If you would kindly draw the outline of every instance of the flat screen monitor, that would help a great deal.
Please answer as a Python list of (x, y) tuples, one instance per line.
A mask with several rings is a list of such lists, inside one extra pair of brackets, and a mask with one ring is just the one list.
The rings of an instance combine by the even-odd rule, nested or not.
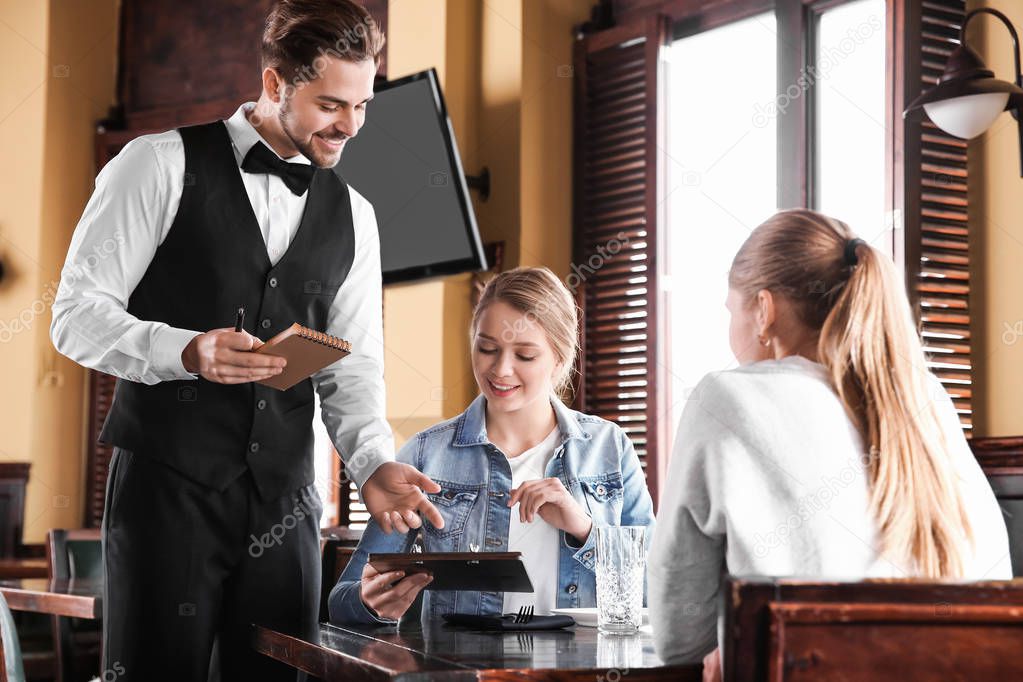
[(358, 134), (347, 143), (335, 172), (373, 205), (380, 233), (383, 282), (390, 283), (486, 269), (486, 262), (455, 139), (435, 71), (431, 69), (375, 87), (375, 98), (368, 104), (365, 121)]

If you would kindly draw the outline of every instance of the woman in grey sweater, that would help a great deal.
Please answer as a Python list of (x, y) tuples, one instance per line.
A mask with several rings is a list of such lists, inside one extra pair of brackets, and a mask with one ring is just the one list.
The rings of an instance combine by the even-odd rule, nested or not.
[(846, 224), (806, 209), (780, 212), (754, 230), (734, 259), (729, 275), (730, 345), (741, 367), (705, 376), (689, 400), (681, 418), (648, 565), (651, 619), (660, 656), (673, 663), (705, 660), (706, 678), (720, 673), (717, 645), (717, 606), (723, 573), (855, 579), (874, 577), (1011, 579), (1006, 529), (996, 500), (964, 437), (953, 404), (940, 383), (930, 374), (902, 285), (890, 259), (855, 236)]

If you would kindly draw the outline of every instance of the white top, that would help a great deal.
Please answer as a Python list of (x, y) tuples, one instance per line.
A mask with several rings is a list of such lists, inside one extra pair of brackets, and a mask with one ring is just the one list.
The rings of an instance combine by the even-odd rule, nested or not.
[[(822, 366), (797, 355), (709, 375), (699, 384), (683, 410), (648, 562), (650, 612), (658, 655), (672, 663), (697, 661), (717, 645), (715, 626), (722, 568), (733, 574), (858, 580), (867, 577), (912, 577), (914, 570), (877, 556), (875, 523), (869, 509), (862, 439), (847, 416)], [(950, 398), (936, 378), (928, 374), (928, 385), (959, 478), (974, 537), (974, 548), (965, 548), (965, 577), (971, 580), (1012, 578), (1004, 519), (989, 484), (967, 444)]]
[[(193, 337), (204, 331), (174, 328), (160, 322), (140, 320), (125, 312), (129, 297), (147, 270), (157, 248), (166, 237), (176, 216), (184, 182), (185, 156), (181, 134), (175, 130), (134, 138), (99, 173), (94, 191), (73, 234), (55, 301), (50, 335), (57, 350), (82, 365), (131, 381), (152, 384), (162, 381), (196, 379), (182, 366), (181, 353)], [(373, 206), (350, 187), (356, 246), (353, 266), (330, 307), (326, 332), (350, 340), (354, 353), (311, 377), (321, 400), (323, 423), (346, 464), (346, 472), (360, 486), (381, 463), (395, 459), (392, 432), (385, 418), (385, 407), (379, 238)], [(225, 122), (244, 184), (272, 263), (276, 264), (285, 253), (300, 224), (308, 193), (297, 196), (275, 175), (241, 172), (240, 165), (251, 146), (263, 138), (244, 116), (254, 103), (244, 104)], [(233, 311), (227, 310), (223, 327), (233, 326)], [(310, 164), (310, 160), (298, 154), (287, 161)]]
[[(558, 582), (559, 530), (546, 522), (537, 513), (532, 523), (524, 523), (519, 520), (519, 506), (511, 507), (508, 546), (508, 551), (519, 551), (534, 589), (534, 593), (504, 593), (503, 613), (516, 613), (521, 606), (533, 605), (535, 615), (550, 615), (557, 604), (556, 599)], [(517, 488), (524, 482), (546, 478), (547, 465), (552, 457), (560, 439), (560, 431), (557, 426), (539, 444), (508, 460), (512, 475), (512, 488)]]

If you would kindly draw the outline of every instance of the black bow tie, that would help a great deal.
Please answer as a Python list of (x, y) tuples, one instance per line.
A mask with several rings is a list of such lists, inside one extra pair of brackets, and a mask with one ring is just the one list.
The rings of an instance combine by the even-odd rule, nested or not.
[(316, 170), (311, 164), (291, 163), (282, 160), (262, 142), (257, 142), (246, 155), (241, 166), (243, 171), (253, 173), (273, 174), (279, 176), (287, 187), (296, 195), (301, 196), (309, 187)]

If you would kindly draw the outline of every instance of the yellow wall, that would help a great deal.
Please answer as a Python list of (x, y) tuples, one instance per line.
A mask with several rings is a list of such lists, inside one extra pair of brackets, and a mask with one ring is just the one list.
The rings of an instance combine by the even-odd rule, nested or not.
[[(975, 436), (1023, 436), (1023, 181), (1021, 177), (1018, 127), (1009, 113), (1003, 113), (986, 133), (970, 143), (971, 297), (973, 348), (976, 381), (974, 386)], [(998, 78), (1012, 81), (1014, 68), (1011, 40), (1003, 25), (992, 16), (978, 16), (971, 20), (967, 42), (978, 47), (987, 65)], [(1005, 12), (1018, 31), (1023, 31), (1023, 4), (1015, 0), (986, 0), (969, 3), (969, 7), (986, 6)]]
[(573, 88), (574, 84), (572, 28), (586, 19), (593, 4), (590, 0), (529, 0), (524, 3), (523, 22), (524, 39), (523, 60), (524, 87), (521, 101), (520, 182), (522, 196), (520, 265), (546, 265), (563, 279), (570, 273), (572, 221), (572, 152)]
[(0, 147), (9, 163), (0, 169), (0, 255), (8, 271), (0, 291), (0, 371), (4, 378), (0, 428), (0, 460), (32, 462), (26, 507), (24, 541), (41, 542), (49, 528), (80, 526), (84, 506), (82, 470), (85, 450), (84, 371), (57, 354), (48, 340), (51, 304), (72, 230), (92, 189), (94, 122), (105, 116), (114, 99), (117, 14), (117, 0), (56, 0), (44, 1), (0, 0), (0, 54), (4, 65), (0, 95)]
[[(571, 247), (572, 26), (588, 18), (590, 0), (505, 0), (483, 3), (478, 0), (390, 0), (388, 23), (388, 73), (393, 78), (431, 67), (437, 68), (466, 172), (475, 175), (484, 165), (491, 171), (491, 195), (485, 203), (473, 198), (484, 242), (504, 241), (506, 269), (520, 265), (546, 265), (563, 276), (568, 273)], [(463, 410), (477, 392), (470, 365), (467, 329), (471, 316), (472, 277), (463, 276), (389, 287), (385, 292), (385, 329), (388, 414), (399, 443), (417, 431)]]
[[(48, 528), (81, 524), (86, 422), (86, 372), (55, 352), (48, 339), (49, 307), (71, 234), (93, 187), (93, 134), (95, 122), (105, 116), (114, 99), (118, 0), (0, 0), (0, 55), (5, 66), (0, 91), (0, 145), (17, 164), (0, 170), (0, 255), (8, 273), (0, 288), (0, 372), (4, 377), (0, 430), (0, 460), (32, 461), (26, 513), (25, 541), (40, 542)], [(388, 62), (392, 78), (433, 66), (438, 69), (466, 171), (473, 174), (488, 165), (494, 179), (490, 201), (475, 203), (484, 241), (505, 241), (505, 267), (543, 263), (563, 274), (569, 271), (571, 190), (571, 25), (586, 19), (591, 0), (392, 0), (389, 11)], [(468, 360), (467, 332), (473, 278), (465, 275), (388, 288), (385, 294), (388, 413), (400, 441), (423, 427), (460, 412), (477, 392)]]

